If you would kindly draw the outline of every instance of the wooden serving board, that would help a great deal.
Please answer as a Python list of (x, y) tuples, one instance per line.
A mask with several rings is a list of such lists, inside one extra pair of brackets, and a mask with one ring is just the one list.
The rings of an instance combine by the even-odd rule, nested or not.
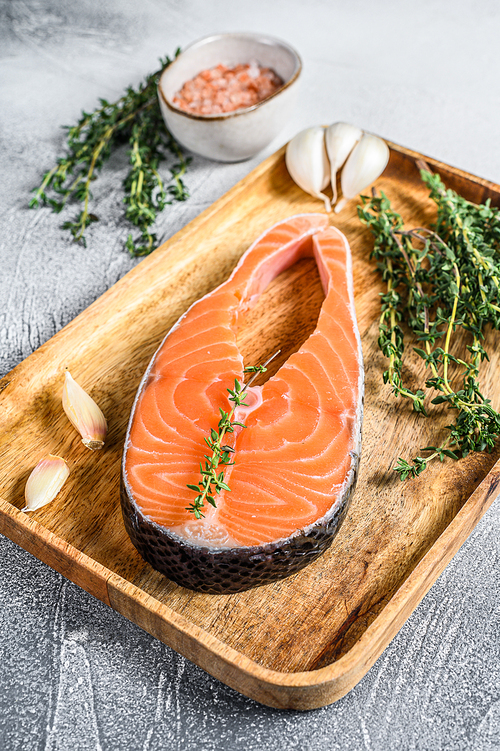
[[(391, 469), (402, 452), (408, 456), (429, 443), (436, 444), (447, 421), (446, 411), (437, 406), (427, 420), (411, 412), (408, 403), (395, 400), (381, 378), (386, 363), (377, 348), (380, 282), (370, 255), (373, 239), (357, 220), (355, 200), (331, 220), (347, 235), (353, 252), (356, 307), (366, 366), (364, 438), (359, 482), (346, 521), (329, 551), (305, 570), (283, 581), (234, 595), (209, 595), (190, 592), (165, 579), (141, 559), (124, 532), (119, 501), (120, 458), (129, 412), (143, 371), (165, 333), (192, 302), (225, 280), (243, 252), (262, 231), (289, 214), (322, 210), (322, 205), (296, 187), (287, 174), (283, 149), (264, 162), (201, 215), (139, 265), (60, 332), (0, 381), (0, 494), (0, 532), (228, 685), (268, 706), (305, 709), (328, 705), (348, 692), (370, 668), (462, 544), (496, 496), (500, 476), (499, 451), (433, 465), (418, 478), (403, 485)], [(282, 355), (274, 370), (310, 336), (324, 295), (313, 260), (303, 260), (277, 278), (265, 291), (240, 332), (240, 346), (248, 362), (254, 364), (281, 347)], [(434, 220), (434, 211), (414, 162), (420, 155), (392, 144), (388, 169), (377, 183), (412, 226)], [(101, 406), (110, 424), (105, 450), (93, 453), (84, 448), (61, 408), (61, 391), (66, 367)], [(22, 513), (24, 485), (34, 465), (49, 451), (67, 458), (71, 475), (55, 502), (29, 515)], [(500, 201), (500, 187), (429, 159), (430, 167), (440, 172), (447, 185), (473, 201)], [(484, 392), (499, 406), (499, 347), (491, 347), (492, 356), (483, 376)], [(410, 383), (425, 376), (417, 356), (409, 361), (406, 375)]]

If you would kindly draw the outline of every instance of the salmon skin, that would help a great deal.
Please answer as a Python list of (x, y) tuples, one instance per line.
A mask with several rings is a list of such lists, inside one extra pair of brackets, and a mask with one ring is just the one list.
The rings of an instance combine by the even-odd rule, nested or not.
[[(355, 317), (350, 250), (346, 238), (321, 213), (292, 216), (264, 232), (245, 253), (227, 281), (193, 305), (172, 328), (151, 361), (139, 387), (129, 423), (122, 463), (121, 501), (125, 528), (141, 556), (161, 573), (184, 587), (208, 593), (233, 593), (291, 575), (315, 559), (329, 547), (344, 518), (356, 481), (360, 454), (363, 399), (363, 369), (361, 345)], [(245, 380), (243, 360), (236, 343), (236, 328), (243, 317), (272, 279), (302, 257), (315, 257), (325, 295), (315, 331), (264, 386), (248, 386), (247, 407), (236, 409), (235, 418), (247, 425), (224, 437), (225, 444), (232, 440), (234, 465), (220, 467), (231, 490), (216, 495), (217, 509), (205, 503), (205, 518), (197, 520), (187, 509), (197, 494), (186, 486), (200, 482), (200, 464), (208, 450), (204, 440), (218, 425), (221, 409), (230, 412), (227, 389)]]

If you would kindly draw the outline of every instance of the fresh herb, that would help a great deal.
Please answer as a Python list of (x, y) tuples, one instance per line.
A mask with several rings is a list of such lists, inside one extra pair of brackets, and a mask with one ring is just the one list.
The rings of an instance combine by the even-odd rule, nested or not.
[[(173, 61), (167, 57), (160, 61), (161, 68), (149, 76), (135, 89), (130, 86), (122, 97), (113, 103), (100, 99), (100, 107), (90, 113), (83, 112), (76, 126), (63, 126), (67, 132), (67, 153), (57, 160), (57, 164), (45, 173), (41, 185), (33, 191), (35, 195), (28, 205), (32, 208), (48, 204), (56, 213), (60, 213), (70, 198), (84, 205), (74, 221), (67, 221), (61, 226), (70, 231), (75, 241), (85, 242), (84, 231), (93, 222), (98, 221), (98, 217), (90, 212), (91, 186), (114, 148), (128, 142), (130, 170), (124, 181), (126, 210), (125, 217), (141, 231), (139, 236), (128, 235), (126, 246), (132, 256), (141, 256), (151, 253), (158, 239), (150, 229), (159, 213), (174, 200), (183, 202), (189, 195), (182, 181), (190, 160), (185, 158), (178, 144), (165, 127), (157, 99), (157, 86), (160, 73)], [(170, 168), (170, 178), (166, 186), (159, 174), (159, 166), (169, 153), (175, 157), (175, 162)]]
[(203, 511), (205, 501), (216, 507), (215, 495), (222, 490), (231, 491), (224, 479), (224, 469), (218, 473), (219, 465), (234, 465), (235, 461), (231, 461), (231, 455), (235, 453), (235, 449), (227, 444), (223, 445), (223, 441), (226, 435), (234, 432), (235, 426), (246, 427), (241, 421), (233, 420), (236, 408), (240, 406), (249, 406), (245, 404), (246, 390), (253, 382), (258, 374), (267, 372), (267, 365), (279, 354), (280, 350), (274, 354), (262, 365), (246, 367), (243, 372), (253, 374), (246, 384), (241, 384), (236, 378), (234, 382), (234, 389), (228, 388), (229, 400), (234, 405), (228, 413), (220, 408), (220, 419), (218, 423), (218, 430), (211, 429), (209, 438), (205, 437), (204, 440), (212, 453), (204, 456), (205, 466), (200, 463), (201, 481), (197, 484), (187, 484), (188, 488), (197, 494), (192, 504), (185, 509), (194, 514), (196, 520), (204, 517)]
[[(389, 362), (382, 379), (392, 386), (393, 394), (409, 399), (415, 411), (427, 417), (426, 396), (436, 394), (430, 404), (444, 404), (456, 413), (454, 422), (446, 427), (448, 433), (442, 444), (421, 449), (427, 456), (417, 456), (411, 462), (400, 457), (395, 468), (402, 480), (419, 475), (433, 459), (465, 457), (471, 451), (491, 451), (500, 432), (500, 415), (480, 391), (479, 372), (481, 362), (489, 359), (484, 344), (486, 326), (500, 329), (500, 212), (487, 201), (484, 205), (473, 204), (451, 190), (447, 190), (438, 175), (431, 172), (425, 163), (420, 163), (422, 179), (430, 190), (430, 197), (437, 205), (437, 223), (431, 228), (420, 227), (406, 230), (401, 216), (393, 211), (386, 196), (363, 197), (358, 212), (361, 221), (369, 227), (375, 236), (373, 255), (387, 287), (381, 297), (382, 309), (379, 325), (379, 346)], [(424, 387), (412, 391), (403, 381), (403, 356), (405, 348), (405, 333), (403, 323), (422, 345), (413, 349), (424, 361), (429, 374)], [(460, 331), (466, 332), (469, 342), (465, 360), (453, 353), (453, 344)], [(451, 373), (455, 365), (463, 371), (453, 379)]]

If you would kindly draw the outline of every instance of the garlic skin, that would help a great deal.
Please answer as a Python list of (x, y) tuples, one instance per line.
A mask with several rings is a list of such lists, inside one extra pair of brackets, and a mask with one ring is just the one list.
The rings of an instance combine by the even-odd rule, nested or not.
[(62, 406), (69, 420), (82, 437), (83, 444), (92, 450), (102, 449), (107, 431), (107, 422), (102, 412), (96, 403), (72, 377), (67, 369), (65, 376), (65, 381), (62, 396)]
[(329, 198), (321, 191), (328, 186), (330, 179), (330, 168), (325, 143), (324, 127), (316, 126), (305, 129), (298, 134), (287, 144), (285, 160), (287, 168), (292, 178), (302, 190), (324, 201), (326, 212), (332, 211)]
[(355, 197), (372, 183), (375, 179), (379, 177), (386, 168), (390, 154), (389, 149), (385, 141), (378, 137), (370, 134), (364, 134), (349, 156), (341, 173), (341, 184), (343, 197), (335, 207), (335, 213), (339, 213), (348, 201)]
[(69, 475), (69, 470), (66, 463), (61, 457), (50, 454), (40, 461), (32, 471), (25, 485), (25, 494), (26, 506), (21, 510), (24, 512), (34, 511), (53, 501), (61, 489), (66, 480)]
[(347, 123), (337, 122), (327, 128), (325, 134), (325, 142), (331, 170), (331, 182), (333, 193), (332, 205), (337, 202), (337, 197), (336, 176), (338, 171), (342, 166), (350, 153), (363, 134), (361, 129)]

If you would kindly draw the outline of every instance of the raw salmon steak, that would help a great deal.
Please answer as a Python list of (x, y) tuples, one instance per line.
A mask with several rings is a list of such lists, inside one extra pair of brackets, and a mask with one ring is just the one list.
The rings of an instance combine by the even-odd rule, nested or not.
[[(153, 358), (140, 385), (130, 419), (123, 456), (121, 497), (124, 522), (130, 538), (144, 559), (169, 578), (186, 587), (205, 592), (236, 592), (290, 575), (316, 558), (330, 545), (344, 517), (356, 480), (360, 452), (363, 393), (362, 355), (354, 308), (350, 250), (346, 238), (321, 213), (292, 216), (269, 229), (248, 249), (227, 281), (190, 307), (170, 331)], [(263, 386), (248, 386), (245, 407), (237, 407), (234, 418), (246, 425), (223, 439), (234, 449), (232, 465), (220, 465), (231, 491), (223, 490), (215, 496), (217, 509), (205, 503), (201, 520), (187, 510), (197, 494), (186, 486), (200, 483), (200, 465), (209, 451), (204, 439), (217, 429), (221, 410), (231, 411), (227, 389), (248, 379), (236, 340), (237, 326), (273, 278), (307, 255), (315, 257), (325, 295), (314, 333)]]

